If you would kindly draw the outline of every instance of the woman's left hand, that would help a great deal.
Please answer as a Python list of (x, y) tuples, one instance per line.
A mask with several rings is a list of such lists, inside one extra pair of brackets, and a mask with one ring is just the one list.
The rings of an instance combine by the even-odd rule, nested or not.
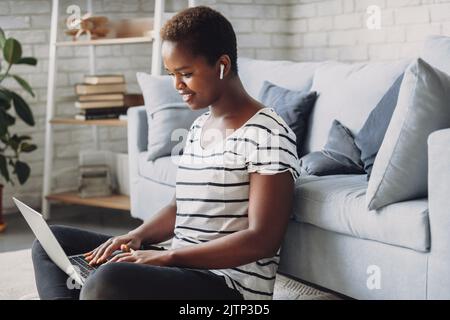
[(107, 263), (114, 262), (127, 262), (143, 264), (148, 264), (158, 266), (168, 266), (168, 256), (169, 258), (168, 250), (132, 250), (129, 252), (118, 254), (108, 261)]

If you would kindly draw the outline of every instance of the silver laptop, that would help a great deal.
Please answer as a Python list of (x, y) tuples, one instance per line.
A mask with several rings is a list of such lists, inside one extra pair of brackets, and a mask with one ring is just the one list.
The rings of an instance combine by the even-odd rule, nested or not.
[(13, 197), (15, 203), (44, 249), (53, 262), (62, 270), (78, 283), (82, 286), (89, 275), (96, 267), (91, 267), (85, 259), (83, 254), (67, 256), (44, 219), (41, 214), (36, 211), (17, 199)]

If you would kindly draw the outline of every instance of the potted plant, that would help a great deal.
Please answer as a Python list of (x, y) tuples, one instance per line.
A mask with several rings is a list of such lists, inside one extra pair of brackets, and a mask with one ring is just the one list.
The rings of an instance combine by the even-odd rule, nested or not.
[[(33, 151), (38, 147), (31, 143), (31, 136), (12, 134), (9, 128), (16, 123), (16, 115), (27, 124), (31, 126), (35, 125), (34, 117), (30, 108), (26, 101), (17, 93), (7, 88), (3, 85), (3, 81), (8, 78), (12, 78), (28, 93), (34, 97), (34, 93), (30, 85), (21, 77), (10, 72), (13, 65), (23, 64), (34, 66), (38, 63), (34, 57), (22, 57), (22, 50), (20, 42), (13, 38), (7, 38), (0, 27), (0, 133), (0, 232), (4, 230), (6, 225), (3, 219), (3, 209), (2, 205), (3, 191), (3, 180), (14, 185), (14, 182), (10, 173), (11, 167), (13, 176), (14, 174), (21, 185), (25, 183), (30, 175), (30, 169), (29, 165), (20, 160), (21, 153), (28, 153)], [(1, 56), (1, 51), (3, 54), (3, 62)]]

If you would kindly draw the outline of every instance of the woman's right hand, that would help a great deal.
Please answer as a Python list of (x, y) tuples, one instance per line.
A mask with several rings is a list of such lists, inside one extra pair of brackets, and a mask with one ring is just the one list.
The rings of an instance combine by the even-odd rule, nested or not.
[(124, 235), (113, 237), (109, 239), (104, 243), (95, 249), (89, 252), (84, 254), (85, 258), (89, 263), (92, 266), (101, 264), (107, 261), (107, 257), (108, 259), (114, 251), (118, 250), (129, 251), (126, 249), (132, 249), (137, 250), (141, 247), (142, 239), (134, 234), (129, 233)]

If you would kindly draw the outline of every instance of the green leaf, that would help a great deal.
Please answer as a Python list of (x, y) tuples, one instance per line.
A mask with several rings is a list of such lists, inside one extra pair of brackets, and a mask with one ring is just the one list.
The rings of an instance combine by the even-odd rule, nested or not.
[(25, 64), (35, 66), (37, 65), (37, 59), (33, 57), (24, 57), (20, 59), (19, 60), (16, 64)]
[(20, 59), (22, 55), (22, 50), (21, 45), (16, 39), (12, 38), (8, 38), (5, 42), (4, 44), (3, 51), (4, 58), (9, 64), (13, 64), (17, 63)]
[(25, 163), (20, 161), (17, 161), (15, 164), (15, 171), (17, 175), (19, 181), (22, 185), (28, 180), (31, 171), (29, 166)]
[(6, 100), (9, 101), (12, 99), (11, 95), (10, 95), (8, 90), (6, 89), (2, 89), (0, 86), (0, 99)]
[(15, 118), (6, 112), (5, 115), (5, 122), (7, 126), (8, 127), (14, 125), (16, 120)]
[(14, 151), (17, 151), (19, 147), (19, 138), (15, 133), (14, 135), (10, 137), (9, 142), (9, 144)]
[(33, 144), (30, 144), (26, 142), (25, 142), (20, 145), (20, 151), (23, 152), (28, 153), (33, 151), (37, 149), (37, 146)]
[(4, 110), (8, 110), (11, 106), (10, 104), (10, 100), (6, 99), (3, 98), (1, 94), (1, 91), (0, 93), (0, 107), (4, 109)]
[(1, 153), (0, 156), (0, 172), (7, 182), (11, 181), (10, 180), (9, 173), (7, 166), (6, 158)]
[(7, 122), (7, 114), (5, 110), (1, 109), (0, 110), (0, 136), (4, 136), (7, 132), (8, 127)]
[(20, 142), (27, 140), (31, 140), (32, 138), (30, 136), (24, 135), (25, 136), (21, 136), (18, 138)]
[(24, 122), (31, 126), (34, 126), (35, 124), (34, 118), (30, 108), (26, 102), (17, 94), (11, 91), (8, 92), (12, 95), (12, 98), (14, 103), (14, 107), (17, 114)]
[(34, 92), (33, 92), (31, 87), (26, 80), (17, 75), (11, 75), (22, 87), (25, 90), (32, 96), (35, 97)]
[(5, 110), (9, 110), (11, 106), (11, 97), (4, 92), (5, 91), (0, 90), (0, 107), (4, 109)]
[(6, 37), (4, 32), (0, 27), (0, 48), (3, 48), (4, 46), (5, 40), (6, 42)]

